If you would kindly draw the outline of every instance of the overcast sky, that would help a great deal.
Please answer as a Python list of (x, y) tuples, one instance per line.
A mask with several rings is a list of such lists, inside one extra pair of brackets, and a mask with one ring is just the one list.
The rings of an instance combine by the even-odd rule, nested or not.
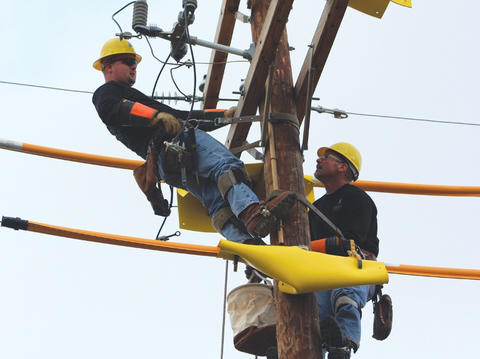
[[(220, 352), (225, 262), (218, 259), (119, 247), (2, 228), (0, 232), (0, 357), (9, 359), (32, 358), (220, 358)], [(381, 21), (348, 8), (314, 96), (321, 98), (312, 105), (361, 113), (480, 123), (477, 115), (480, 53), (477, 46), (479, 29), (477, 16), (480, 6), (477, 1), (414, 0), (412, 10), (391, 3)], [(154, 239), (160, 223), (134, 182), (131, 171), (75, 163), (1, 150), (0, 214), (61, 226)], [(2, 2), (0, 29), (3, 35), (0, 80), (93, 92), (103, 81), (102, 74), (91, 67), (105, 41), (119, 31), (110, 16), (128, 2), (111, 1), (79, 2), (26, 0)], [(350, 115), (345, 121), (312, 111), (310, 150), (305, 153), (304, 173), (313, 174), (317, 147), (345, 140), (357, 145), (364, 158), (360, 179), (399, 182), (456, 185), (478, 185), (480, 181), (478, 140), (479, 126), (450, 125)], [(474, 307), (480, 295), (479, 282), (391, 275), (385, 291), (394, 298), (394, 325), (390, 337), (381, 343), (372, 338), (372, 303), (364, 308), (362, 344), (355, 358), (425, 358), (476, 357), (479, 311)], [(470, 268), (478, 268), (477, 225), (480, 199), (369, 193), (378, 206), (380, 260), (391, 263)], [(90, 103), (92, 95), (0, 84), (1, 106), (0, 137), (39, 145), (133, 159), (139, 159), (109, 134)], [(324, 1), (295, 1), (287, 26), (295, 81), (324, 6)], [(200, 1), (190, 33), (202, 39), (213, 41), (221, 1)], [(133, 39), (134, 48), (144, 57), (138, 68), (137, 88), (150, 95), (161, 64), (153, 58), (144, 39)], [(183, 4), (179, 1), (149, 1), (149, 22), (170, 31)], [(248, 62), (229, 63), (221, 91), (221, 96), (233, 98), (248, 70)], [(183, 231), (174, 241), (217, 245), (219, 235)], [(251, 44), (250, 25), (237, 22), (232, 45), (245, 50)], [(172, 72), (181, 90), (190, 95), (193, 90), (193, 70), (181, 68)], [(233, 348), (231, 326), (226, 320), (225, 359), (251, 358)], [(158, 94), (177, 92), (166, 69), (159, 80)], [(152, 39), (155, 55), (164, 60), (171, 45), (163, 39)], [(128, 7), (116, 17), (124, 30), (131, 31), (132, 7)], [(245, 282), (242, 269), (237, 273), (229, 272), (229, 290)], [(195, 61), (204, 63), (210, 60), (210, 50), (194, 46)], [(168, 220), (162, 234), (170, 234), (178, 230), (178, 219), (175, 213)], [(208, 65), (197, 64), (198, 79), (206, 73)], [(213, 134), (224, 143), (226, 128)], [(256, 140), (260, 135), (256, 125), (248, 139)], [(186, 110), (190, 105), (180, 102), (169, 105)], [(222, 102), (218, 106), (228, 108), (236, 103)], [(242, 1), (241, 10), (247, 14), (246, 1)], [(242, 60), (232, 54), (228, 60)], [(316, 189), (317, 198), (325, 191)], [(254, 160), (245, 154), (245, 162)]]

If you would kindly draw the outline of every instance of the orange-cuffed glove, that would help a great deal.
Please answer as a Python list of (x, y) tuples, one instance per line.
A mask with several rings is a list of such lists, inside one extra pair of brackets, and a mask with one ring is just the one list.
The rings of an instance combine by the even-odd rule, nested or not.
[[(333, 255), (346, 256), (352, 255), (351, 240), (334, 236), (325, 238), (322, 239), (311, 241), (312, 251), (315, 251)], [(360, 248), (355, 244), (356, 252), (361, 253)]]

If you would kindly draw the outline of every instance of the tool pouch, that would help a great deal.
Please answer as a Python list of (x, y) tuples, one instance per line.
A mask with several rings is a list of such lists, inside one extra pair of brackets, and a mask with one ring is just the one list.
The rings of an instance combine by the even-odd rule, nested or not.
[(374, 312), (373, 333), (372, 337), (378, 340), (382, 340), (386, 339), (389, 335), (391, 331), (392, 327), (393, 315), (393, 309), (391, 297), (387, 294), (382, 294), (381, 286), (377, 286), (376, 294), (372, 300), (374, 307)]
[(154, 146), (151, 146), (147, 156), (146, 162), (134, 170), (134, 175), (136, 182), (151, 204), (155, 214), (157, 215), (166, 217), (170, 215), (170, 210), (168, 202), (163, 196), (159, 182), (158, 175), (157, 161), (158, 159), (158, 153), (154, 148)]
[(186, 169), (187, 173), (193, 171), (194, 167), (193, 154), (185, 149), (184, 147), (177, 144), (164, 141), (161, 152), (163, 167), (166, 172), (170, 174), (180, 175), (182, 167)]

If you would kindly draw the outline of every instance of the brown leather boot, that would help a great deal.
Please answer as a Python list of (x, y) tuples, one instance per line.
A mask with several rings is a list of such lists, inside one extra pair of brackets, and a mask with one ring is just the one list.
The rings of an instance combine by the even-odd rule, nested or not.
[(293, 205), (295, 200), (295, 193), (287, 191), (273, 191), (267, 200), (257, 204), (253, 204), (248, 207), (240, 214), (239, 218), (245, 225), (249, 233), (250, 233), (254, 236), (265, 237), (272, 231), (278, 229), (279, 221), (287, 218), (290, 209)]

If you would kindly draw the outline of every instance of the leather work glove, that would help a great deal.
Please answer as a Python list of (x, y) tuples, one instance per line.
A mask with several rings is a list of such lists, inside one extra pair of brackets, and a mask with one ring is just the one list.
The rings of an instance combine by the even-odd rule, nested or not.
[(181, 125), (179, 120), (172, 115), (168, 113), (164, 112), (158, 112), (151, 118), (151, 126), (153, 127), (161, 123), (165, 131), (165, 134), (172, 137), (178, 134), (181, 129)]
[(224, 115), (224, 117), (233, 117), (236, 111), (237, 107), (233, 106), (235, 107), (232, 107), (227, 110), (225, 110)]

